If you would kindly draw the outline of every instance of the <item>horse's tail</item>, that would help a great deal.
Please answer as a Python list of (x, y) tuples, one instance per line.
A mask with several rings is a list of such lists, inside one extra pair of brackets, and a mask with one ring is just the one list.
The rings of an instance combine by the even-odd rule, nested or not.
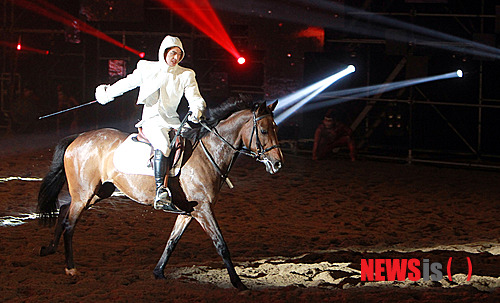
[(40, 223), (46, 225), (53, 225), (57, 217), (58, 201), (58, 196), (63, 187), (66, 182), (66, 177), (64, 169), (64, 155), (67, 148), (79, 135), (72, 135), (61, 140), (56, 147), (54, 153), (52, 162), (50, 168), (50, 170), (43, 179), (39, 190), (37, 211), (40, 219)]

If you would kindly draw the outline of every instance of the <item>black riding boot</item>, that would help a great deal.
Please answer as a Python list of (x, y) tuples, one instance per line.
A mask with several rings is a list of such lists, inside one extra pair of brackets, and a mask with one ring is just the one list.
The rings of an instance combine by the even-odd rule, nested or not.
[(156, 186), (156, 194), (154, 202), (154, 209), (161, 209), (168, 212), (181, 213), (185, 213), (173, 204), (170, 191), (165, 185), (165, 179), (168, 168), (168, 158), (164, 156), (160, 150), (155, 150), (154, 155), (153, 163), (155, 180)]
[[(159, 201), (170, 202), (165, 200), (166, 197), (168, 200), (168, 189), (164, 185), (164, 181), (168, 167), (167, 159), (160, 150), (154, 150), (154, 158), (153, 162), (156, 190), (155, 205), (157, 201)], [(164, 195), (167, 194), (167, 197)]]

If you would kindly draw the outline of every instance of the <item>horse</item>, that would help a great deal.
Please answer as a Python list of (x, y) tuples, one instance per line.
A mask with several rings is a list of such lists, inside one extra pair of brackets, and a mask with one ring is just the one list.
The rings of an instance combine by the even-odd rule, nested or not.
[[(233, 163), (239, 154), (247, 155), (264, 164), (268, 173), (275, 175), (283, 165), (283, 155), (278, 144), (277, 127), (274, 121), (273, 113), (278, 101), (267, 106), (265, 102), (257, 102), (246, 100), (233, 100), (210, 110), (209, 119), (200, 121), (201, 127), (194, 127), (184, 133), (187, 142), (192, 142), (190, 155), (185, 160), (176, 181), (178, 185), (172, 188), (172, 196), (192, 204), (192, 211), (178, 215), (162, 255), (153, 271), (155, 278), (165, 280), (164, 269), (175, 247), (191, 221), (194, 218), (213, 242), (227, 269), (232, 285), (240, 290), (247, 289), (235, 271), (230, 254), (212, 210), (219, 192), (227, 177)], [(42, 223), (56, 224), (54, 237), (48, 246), (41, 246), (40, 255), (44, 256), (55, 253), (60, 239), (63, 234), (65, 254), (65, 271), (67, 275), (77, 275), (72, 248), (73, 236), (77, 222), (83, 211), (101, 200), (110, 197), (117, 188), (133, 201), (146, 205), (154, 205), (155, 185), (153, 176), (122, 173), (115, 168), (113, 162), (113, 155), (118, 146), (127, 138), (127, 134), (115, 129), (106, 128), (90, 131), (64, 138), (57, 144), (49, 171), (43, 179), (39, 193), (37, 210)], [(58, 207), (58, 195), (66, 183), (72, 201)]]

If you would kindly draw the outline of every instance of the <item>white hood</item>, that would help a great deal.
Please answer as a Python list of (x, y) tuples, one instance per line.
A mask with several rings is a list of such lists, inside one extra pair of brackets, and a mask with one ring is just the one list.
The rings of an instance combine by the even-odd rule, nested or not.
[(162, 67), (164, 65), (168, 67), (166, 61), (165, 63), (164, 54), (165, 50), (172, 47), (176, 47), (176, 46), (180, 48), (182, 52), (182, 56), (179, 61), (180, 62), (184, 58), (185, 54), (181, 40), (177, 37), (170, 36), (166, 36), (163, 40), (160, 46), (158, 54), (158, 61), (162, 63)]

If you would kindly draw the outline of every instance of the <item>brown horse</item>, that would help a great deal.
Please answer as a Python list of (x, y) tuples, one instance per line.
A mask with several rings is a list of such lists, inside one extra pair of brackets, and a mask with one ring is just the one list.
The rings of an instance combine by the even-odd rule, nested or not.
[[(154, 270), (155, 278), (164, 278), (164, 268), (177, 243), (193, 218), (197, 221), (212, 240), (228, 271), (231, 282), (237, 289), (246, 289), (235, 271), (228, 249), (212, 211), (212, 207), (235, 159), (241, 153), (248, 155), (265, 164), (267, 172), (274, 174), (281, 168), (283, 157), (278, 144), (276, 128), (272, 113), (278, 102), (269, 105), (239, 100), (235, 102), (227, 102), (210, 111), (209, 119), (202, 123), (203, 127), (191, 129), (183, 135), (192, 142), (190, 154), (185, 161), (177, 179), (177, 186), (172, 187), (172, 195), (190, 205), (195, 205), (191, 212), (178, 216), (163, 253)], [(65, 138), (57, 145), (49, 172), (42, 181), (38, 199), (38, 211), (43, 222), (58, 217), (54, 237), (49, 246), (40, 248), (40, 256), (55, 253), (61, 236), (63, 234), (66, 260), (66, 274), (71, 275), (77, 274), (73, 258), (72, 240), (75, 226), (83, 210), (112, 194), (116, 187), (131, 199), (141, 204), (153, 205), (154, 195), (154, 177), (142, 175), (130, 175), (119, 172), (113, 165), (113, 156), (115, 149), (126, 139), (127, 134), (111, 129), (100, 129)], [(72, 202), (61, 206), (57, 215), (58, 201), (57, 197), (66, 181)]]

